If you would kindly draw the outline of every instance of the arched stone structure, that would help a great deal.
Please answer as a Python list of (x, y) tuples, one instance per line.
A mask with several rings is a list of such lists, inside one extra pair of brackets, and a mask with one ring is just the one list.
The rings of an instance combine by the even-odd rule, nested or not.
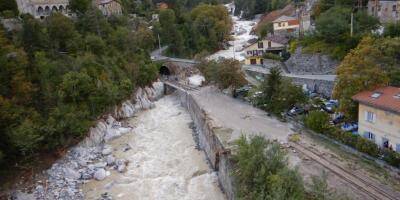
[(159, 70), (159, 74), (162, 76), (170, 76), (171, 74), (171, 73), (170, 69), (166, 66), (162, 65), (164, 66), (161, 66)]
[(55, 12), (59, 12), (65, 15), (69, 14), (67, 7), (69, 4), (69, 0), (16, 0), (20, 13), (26, 13), (30, 14), (36, 18), (44, 18), (48, 16), (52, 13)]

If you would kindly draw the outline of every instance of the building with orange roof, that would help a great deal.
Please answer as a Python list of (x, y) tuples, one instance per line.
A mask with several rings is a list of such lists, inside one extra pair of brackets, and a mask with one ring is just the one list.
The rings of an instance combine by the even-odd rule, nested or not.
[(359, 103), (358, 123), (359, 129), (359, 134), (373, 141), (381, 147), (384, 148), (389, 148), (398, 152), (400, 152), (400, 88), (388, 86), (369, 91), (360, 92), (351, 98)]

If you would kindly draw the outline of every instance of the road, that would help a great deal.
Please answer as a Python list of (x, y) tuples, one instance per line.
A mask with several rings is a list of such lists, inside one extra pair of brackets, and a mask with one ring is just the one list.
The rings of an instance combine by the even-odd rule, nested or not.
[[(320, 80), (333, 82), (336, 78), (336, 75), (301, 75), (288, 73), (282, 72), (282, 76), (288, 77), (291, 78), (300, 78), (305, 79)], [(252, 71), (265, 74), (269, 74), (269, 70), (260, 66), (250, 65), (243, 65), (243, 70)]]

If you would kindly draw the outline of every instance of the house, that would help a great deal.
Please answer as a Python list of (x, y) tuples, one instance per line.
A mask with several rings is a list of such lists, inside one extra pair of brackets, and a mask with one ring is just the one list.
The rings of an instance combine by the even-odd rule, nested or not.
[(370, 140), (372, 140), (382, 148), (390, 148), (400, 153), (400, 88), (396, 87), (383, 87), (378, 89), (370, 91), (365, 91), (355, 95), (352, 99), (359, 103), (358, 124), (359, 122), (359, 134)]
[(158, 10), (162, 10), (167, 9), (169, 8), (168, 4), (164, 2), (159, 2), (161, 3), (157, 3), (156, 6)]
[(298, 31), (300, 26), (299, 20), (297, 18), (284, 15), (273, 21), (273, 24), (274, 34), (287, 33), (293, 33)]
[(370, 15), (375, 16), (379, 18), (380, 22), (385, 23), (399, 21), (400, 19), (399, 13), (400, 11), (400, 0), (369, 0), (368, 5), (368, 12)]
[(286, 15), (291, 16), (296, 14), (296, 8), (294, 4), (292, 3), (289, 4), (284, 7), (284, 8), (276, 10), (269, 12), (261, 17), (261, 18), (255, 27), (253, 31), (258, 32), (260, 28), (262, 28), (263, 25), (271, 23), (275, 20), (282, 16)]
[(271, 53), (281, 55), (284, 50), (286, 50), (286, 47), (288, 42), (288, 38), (284, 36), (280, 35), (270, 35), (265, 38), (259, 41), (254, 42), (244, 49), (245, 54), (246, 52), (245, 58), (246, 56), (245, 63), (247, 65), (262, 65), (264, 64), (264, 60), (263, 56), (267, 53)]
[(96, 0), (95, 2), (95, 6), (101, 11), (104, 16), (119, 15), (123, 14), (122, 13), (122, 8), (120, 3), (116, 0)]
[(70, 13), (68, 8), (69, 2), (69, 0), (16, 0), (18, 7), (20, 13), (23, 13), (30, 14), (35, 18), (43, 19), (48, 16), (52, 13), (54, 12), (58, 12), (70, 17)]

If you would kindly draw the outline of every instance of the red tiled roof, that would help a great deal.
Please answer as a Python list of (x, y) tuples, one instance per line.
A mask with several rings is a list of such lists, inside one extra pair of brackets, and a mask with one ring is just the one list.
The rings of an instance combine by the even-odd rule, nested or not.
[(294, 5), (295, 4), (290, 3), (283, 8), (278, 10), (272, 11), (262, 16), (260, 21), (258, 23), (254, 29), (257, 30), (262, 24), (266, 24), (267, 23), (272, 22), (277, 19), (283, 15), (292, 15), (295, 13), (296, 9)]
[(384, 87), (380, 88), (370, 91), (366, 91), (359, 93), (352, 97), (353, 100), (363, 104), (389, 111), (394, 111), (392, 112), (400, 113), (400, 88), (388, 86), (389, 87)]

